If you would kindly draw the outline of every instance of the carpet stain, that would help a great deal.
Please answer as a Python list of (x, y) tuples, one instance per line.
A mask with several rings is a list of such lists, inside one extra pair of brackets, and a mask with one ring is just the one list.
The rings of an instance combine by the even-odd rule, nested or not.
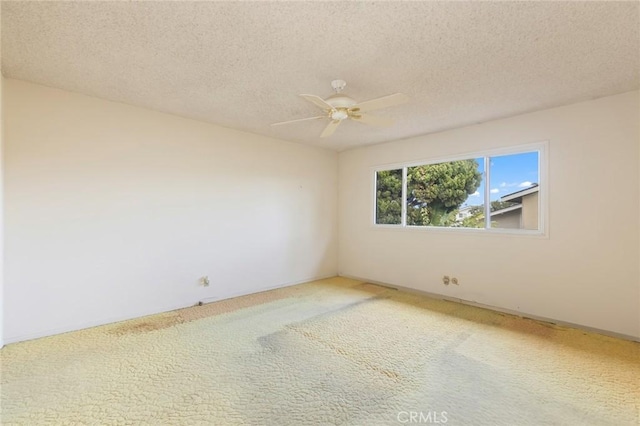
[(353, 286), (354, 290), (366, 292), (374, 294), (379, 294), (390, 291), (394, 291), (393, 289), (386, 287), (374, 284), (368, 283), (363, 283)]
[(529, 335), (533, 335), (544, 338), (551, 338), (563, 330), (555, 325), (554, 324), (530, 319), (511, 316), (502, 318), (504, 319), (498, 323), (499, 326), (505, 329), (520, 333), (525, 333)]
[(177, 315), (173, 315), (169, 316), (160, 316), (150, 317), (140, 320), (132, 320), (124, 322), (108, 331), (108, 333), (118, 336), (120, 335), (134, 333), (144, 333), (168, 328), (185, 322), (181, 316)]
[(180, 309), (169, 313), (164, 313), (138, 319), (130, 320), (121, 322), (113, 328), (107, 331), (109, 334), (120, 335), (131, 333), (144, 333), (163, 329), (205, 318), (221, 315), (292, 297), (297, 293), (296, 289), (285, 288), (267, 292), (257, 293), (245, 296), (214, 302), (192, 307)]

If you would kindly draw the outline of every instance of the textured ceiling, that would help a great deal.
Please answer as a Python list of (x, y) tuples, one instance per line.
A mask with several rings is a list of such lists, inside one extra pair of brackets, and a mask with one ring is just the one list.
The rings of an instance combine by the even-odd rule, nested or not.
[[(568, 103), (638, 89), (640, 77), (640, 2), (195, 2), (6, 2), (2, 3), (2, 71), (5, 77), (25, 80), (284, 139), (338, 149), (419, 135)], [(305, 92), (325, 97), (331, 94), (330, 80), (339, 78), (348, 81), (346, 93), (360, 101), (402, 91), (412, 98), (409, 103), (377, 112), (397, 119), (394, 127), (381, 129), (345, 121), (331, 138), (318, 138), (325, 122), (312, 121), (271, 128), (270, 123), (317, 115), (319, 110), (296, 95)]]

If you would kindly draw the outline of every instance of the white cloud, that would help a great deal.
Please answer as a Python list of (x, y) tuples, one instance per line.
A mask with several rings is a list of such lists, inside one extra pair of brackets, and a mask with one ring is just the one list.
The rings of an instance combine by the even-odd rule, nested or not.
[(528, 181), (527, 181), (520, 183), (518, 186), (522, 188), (528, 187), (532, 185), (532, 182)]
[(495, 194), (500, 192), (500, 190), (496, 188), (494, 188), (490, 190), (490, 193)]
[(500, 187), (504, 187), (503, 188), (507, 186), (507, 183), (506, 182), (502, 182), (500, 185)]
[(474, 193), (469, 196), (471, 196), (476, 197), (474, 196), (478, 196), (480, 195), (478, 191), (475, 191)]

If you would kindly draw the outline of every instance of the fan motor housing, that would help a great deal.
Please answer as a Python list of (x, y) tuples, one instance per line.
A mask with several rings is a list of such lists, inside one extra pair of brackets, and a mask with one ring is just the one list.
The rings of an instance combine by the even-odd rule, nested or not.
[(330, 105), (335, 108), (348, 108), (355, 105), (356, 101), (344, 94), (338, 93), (328, 97), (325, 101)]

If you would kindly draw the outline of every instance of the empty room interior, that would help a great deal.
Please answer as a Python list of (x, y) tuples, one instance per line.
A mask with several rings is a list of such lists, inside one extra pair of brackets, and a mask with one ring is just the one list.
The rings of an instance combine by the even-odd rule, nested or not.
[(640, 425), (640, 2), (604, 2), (123, 2), (1, 1), (0, 260), (0, 423), (4, 425), (374, 425), (419, 424), (482, 425)]

